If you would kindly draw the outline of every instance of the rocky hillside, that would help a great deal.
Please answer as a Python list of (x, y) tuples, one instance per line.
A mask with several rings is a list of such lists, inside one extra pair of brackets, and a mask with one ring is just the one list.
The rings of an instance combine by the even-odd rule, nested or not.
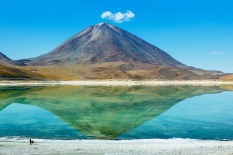
[(81, 32), (75, 35), (57, 47), (53, 51), (37, 57), (22, 60), (14, 61), (5, 56), (4, 54), (0, 53), (0, 64), (2, 64), (2, 68), (6, 68), (7, 66), (14, 69), (2, 69), (1, 77), (6, 77), (12, 73), (11, 77), (19, 77), (15, 75), (23, 75), (28, 76), (33, 79), (38, 77), (47, 80), (68, 80), (91, 79), (151, 79), (174, 80), (189, 80), (220, 79), (224, 74), (221, 72), (204, 70), (185, 65), (172, 57), (167, 53), (157, 47), (122, 29), (107, 23), (101, 23), (94, 26), (90, 26)]
[(7, 66), (0, 64), (0, 80), (40, 80), (45, 79), (40, 74), (36, 73), (34, 73), (30, 71), (27, 69), (25, 69), (21, 67), (9, 66)]
[(183, 66), (183, 64), (174, 59), (170, 55), (156, 47), (152, 45), (132, 34), (126, 31), (107, 23), (101, 23), (94, 26), (90, 26), (81, 32), (75, 35), (63, 43), (52, 51), (48, 53), (38, 57), (30, 59), (27, 62), (28, 65), (35, 65), (40, 66), (44, 65), (71, 64), (92, 64), (104, 62), (122, 62), (133, 63), (150, 64), (158, 66), (171, 67), (176, 67)]
[(15, 60), (12, 60), (2, 53), (0, 51), (0, 64), (4, 65), (19, 66), (25, 66), (25, 64), (23, 62)]

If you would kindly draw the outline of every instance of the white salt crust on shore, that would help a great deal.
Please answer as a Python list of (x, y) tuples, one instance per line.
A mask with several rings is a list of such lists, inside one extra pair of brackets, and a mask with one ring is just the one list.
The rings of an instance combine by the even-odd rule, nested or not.
[(233, 85), (233, 82), (215, 81), (205, 81), (207, 80), (201, 81), (196, 80), (194, 81), (167, 81), (147, 80), (137, 81), (131, 80), (82, 80), (78, 81), (0, 81), (0, 86), (28, 86), (47, 85), (64, 85), (83, 86), (141, 86), (139, 85), (146, 86), (160, 86), (179, 85), (183, 85), (202, 86), (208, 86), (227, 85)]
[(233, 141), (219, 141), (201, 140), (173, 139), (165, 140), (156, 139), (152, 140), (122, 140), (118, 141), (102, 140), (87, 140), (65, 141), (60, 140), (56, 141), (51, 141), (35, 140), (35, 144), (29, 145), (29, 141), (0, 141), (0, 155), (7, 155), (18, 154), (22, 155), (35, 154), (48, 154), (52, 155), (56, 154), (88, 155), (158, 155), (220, 155), (229, 155), (233, 154)]

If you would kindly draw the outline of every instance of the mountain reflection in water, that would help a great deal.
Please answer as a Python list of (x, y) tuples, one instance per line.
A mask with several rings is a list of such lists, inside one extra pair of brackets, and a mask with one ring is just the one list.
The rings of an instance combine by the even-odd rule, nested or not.
[(35, 86), (33, 87), (0, 87), (0, 113), (8, 106), (13, 103), (17, 103), (35, 106), (48, 111), (52, 113), (68, 124), (88, 137), (95, 139), (115, 139), (119, 136), (132, 130), (163, 113), (179, 102), (188, 98), (205, 94), (211, 94), (223, 92), (224, 90), (218, 87), (206, 87), (184, 86), (172, 86), (150, 87), (139, 86), (135, 87), (86, 87), (64, 86)]

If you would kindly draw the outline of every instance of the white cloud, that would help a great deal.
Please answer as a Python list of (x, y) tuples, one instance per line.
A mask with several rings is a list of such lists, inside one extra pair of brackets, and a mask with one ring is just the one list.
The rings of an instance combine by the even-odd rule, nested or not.
[(208, 52), (211, 54), (226, 54), (226, 52)]
[(131, 19), (135, 18), (135, 14), (129, 10), (128, 9), (125, 13), (117, 12), (118, 13), (113, 13), (109, 11), (106, 11), (101, 14), (101, 18), (103, 19), (106, 19), (111, 20), (115, 22), (120, 23), (131, 20)]
[(108, 17), (113, 15), (112, 14), (110, 11), (105, 11), (107, 12), (103, 12), (101, 15), (102, 20), (103, 19)]

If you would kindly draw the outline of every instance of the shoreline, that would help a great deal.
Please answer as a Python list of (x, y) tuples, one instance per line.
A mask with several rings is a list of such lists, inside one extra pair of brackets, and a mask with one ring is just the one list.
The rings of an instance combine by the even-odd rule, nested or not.
[(60, 140), (42, 141), (38, 142), (36, 139), (34, 144), (30, 145), (28, 141), (0, 141), (0, 155), (17, 154), (61, 154), (92, 155), (148, 155), (159, 154), (163, 155), (174, 154), (179, 154), (183, 155), (188, 154), (190, 155), (195, 154), (209, 154), (214, 155), (233, 154), (233, 141), (225, 141), (205, 140), (183, 139), (150, 139), (146, 140), (145, 139), (141, 140), (117, 140), (119, 141), (111, 140)]
[(233, 85), (233, 81), (220, 81), (206, 80), (202, 80), (182, 81), (177, 81), (167, 80), (163, 81), (151, 80), (140, 80), (142, 81), (134, 80), (80, 80), (78, 81), (0, 81), (0, 86), (41, 86), (39, 85), (51, 86), (55, 85), (55, 86), (59, 85), (78, 86), (163, 86), (178, 85), (182, 85), (201, 86), (209, 86), (228, 85)]

